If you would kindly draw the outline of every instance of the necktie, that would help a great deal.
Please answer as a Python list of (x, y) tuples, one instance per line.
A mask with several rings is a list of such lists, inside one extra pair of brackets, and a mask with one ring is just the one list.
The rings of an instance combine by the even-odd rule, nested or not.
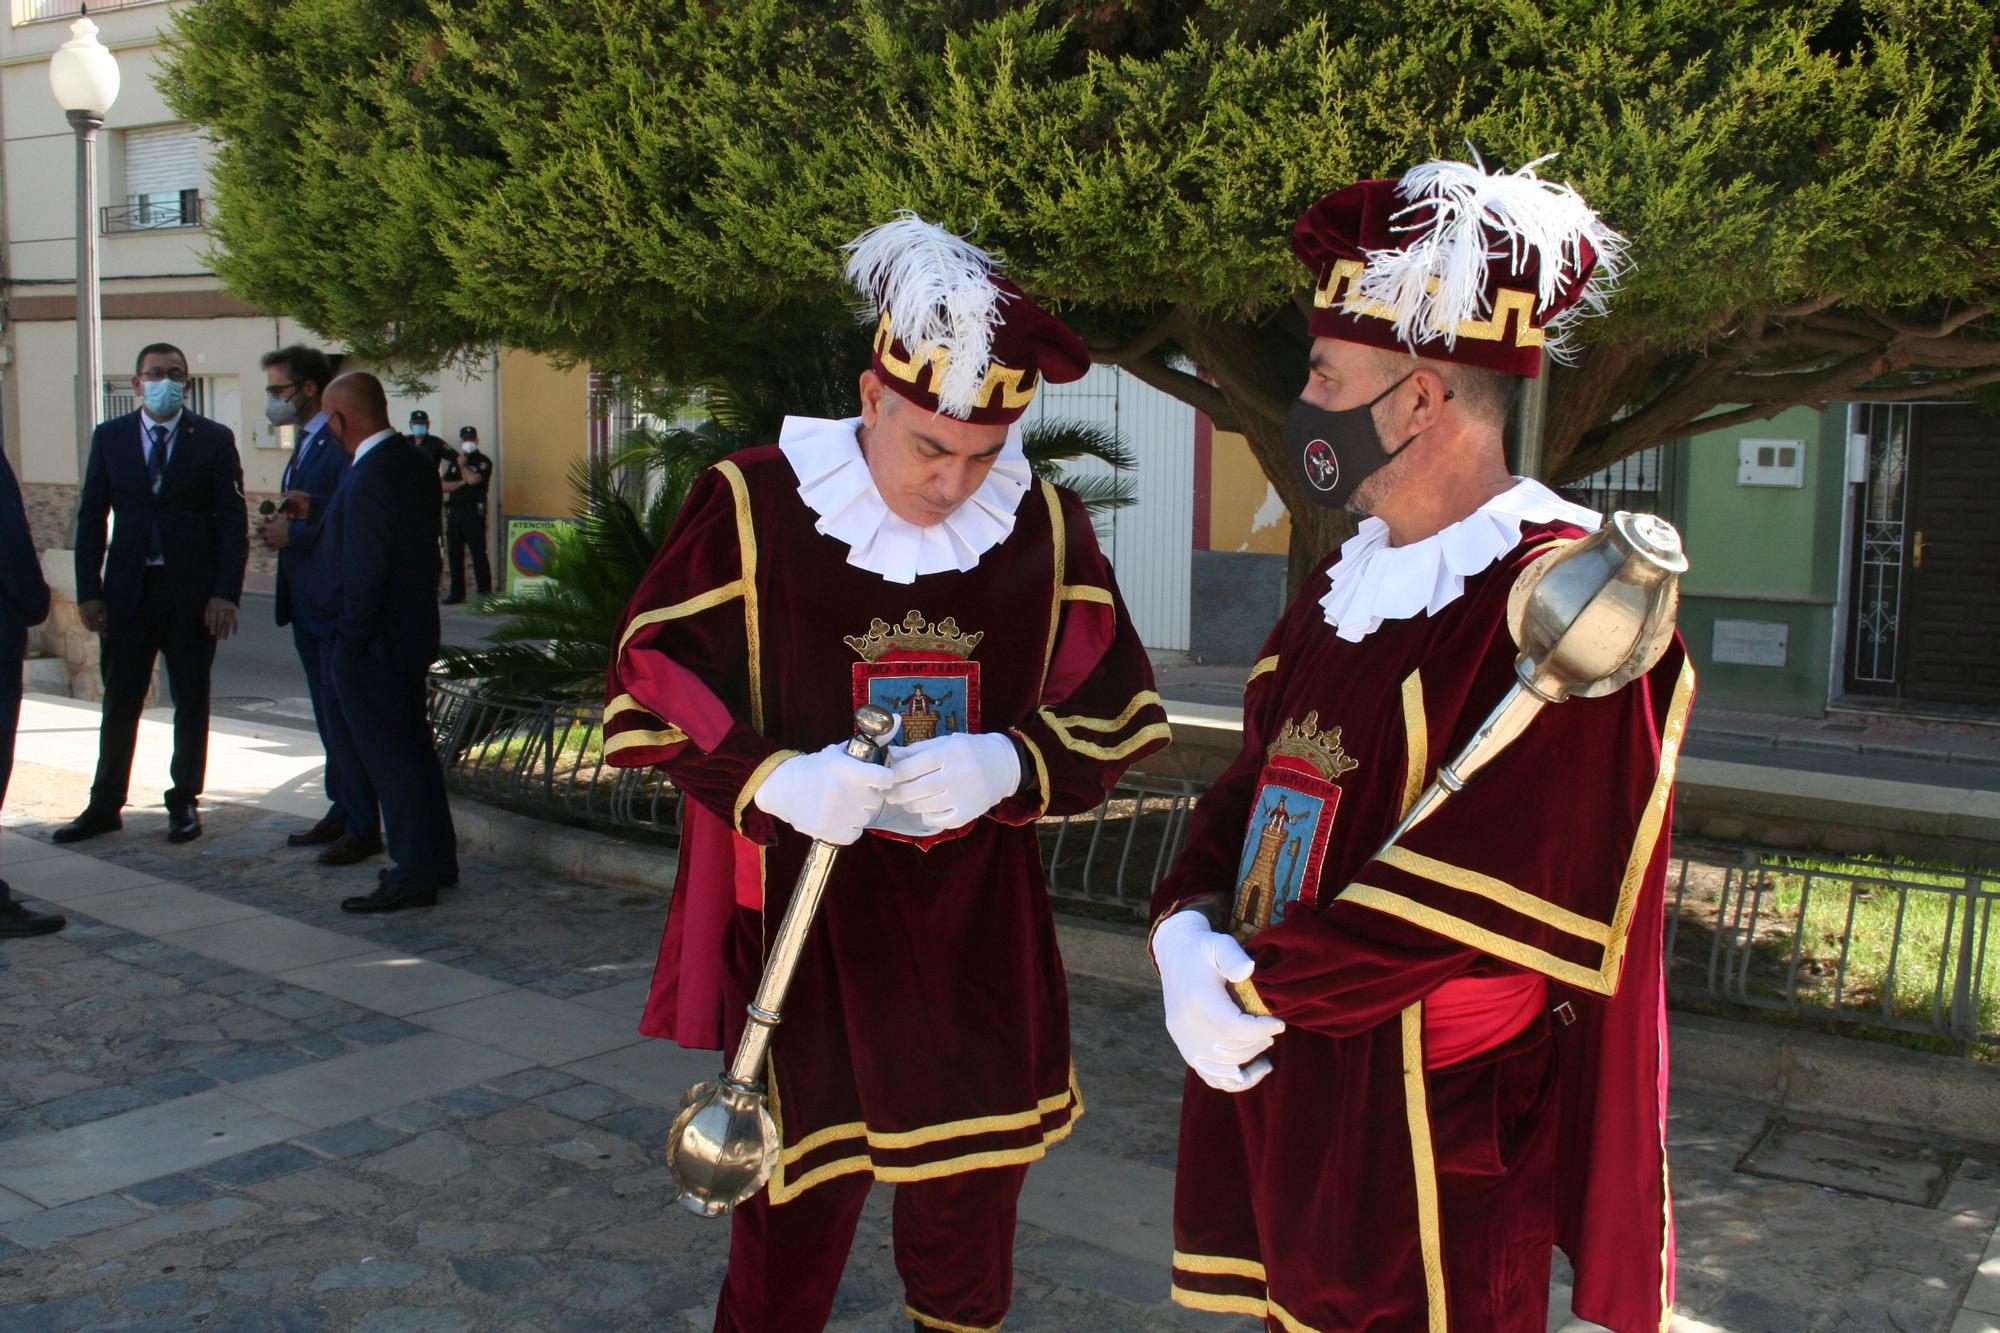
[(156, 424), (151, 427), (152, 447), (148, 461), (151, 488), (156, 495), (161, 487), (166, 459), (168, 432), (167, 426)]
[[(148, 459), (148, 466), (151, 489), (156, 496), (161, 488), (167, 456), (168, 427), (155, 423), (150, 428), (152, 446)], [(148, 563), (163, 563), (163, 550), (156, 516), (149, 542)]]

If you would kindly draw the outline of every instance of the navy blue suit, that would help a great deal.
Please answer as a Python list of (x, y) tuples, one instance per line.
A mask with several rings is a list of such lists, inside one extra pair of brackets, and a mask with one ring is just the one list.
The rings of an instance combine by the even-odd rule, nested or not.
[(327, 510), (314, 567), (317, 594), (337, 610), (332, 650), (332, 696), (328, 712), (329, 745), (348, 750), (369, 778), (379, 802), (392, 867), (383, 874), (389, 889), (437, 889), (458, 879), (455, 839), (442, 771), (426, 709), (426, 677), (440, 650), (440, 624), (437, 600), (439, 516), (435, 472), (423, 451), (406, 437), (391, 434), (355, 460)]
[[(173, 430), (158, 491), (151, 484), (144, 429), (156, 424), (135, 410), (96, 427), (85, 471), (78, 513), (75, 562), (78, 600), (105, 603), (103, 654), (104, 704), (98, 767), (91, 798), (92, 807), (114, 811), (125, 803), (136, 735), (156, 656), (164, 656), (175, 708), (175, 739), (169, 807), (192, 805), (204, 786), (209, 718), (210, 675), (216, 644), (203, 619), (210, 599), (240, 603), (248, 550), (248, 523), (234, 436), (227, 428), (184, 409)], [(117, 519), (107, 548), (107, 518)]]
[[(49, 593), (25, 513), (21, 490), (4, 453), (0, 453), (0, 805), (4, 803), (13, 761), (23, 686), (23, 663), (28, 629), (43, 622), (49, 612)], [(4, 880), (0, 880), (0, 906), (9, 902), (10, 892)]]
[(279, 549), (275, 613), (278, 626), (290, 625), (307, 683), (314, 719), (325, 752), (324, 787), (330, 805), (329, 818), (340, 821), (346, 833), (367, 838), (379, 834), (378, 804), (364, 771), (327, 737), (326, 704), (337, 604), (325, 596), (322, 589), (334, 580), (323, 579), (316, 568), (323, 556), (322, 532), (328, 506), (349, 469), (349, 457), (324, 423), (299, 443), (282, 479), (282, 490), (305, 492), (310, 498), (305, 516), (293, 518), (287, 526), (287, 544)]

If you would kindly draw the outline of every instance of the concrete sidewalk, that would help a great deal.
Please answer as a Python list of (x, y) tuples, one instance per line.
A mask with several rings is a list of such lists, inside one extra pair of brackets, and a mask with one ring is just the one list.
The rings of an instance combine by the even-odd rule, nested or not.
[[(75, 924), (60, 937), (0, 944), (0, 1329), (706, 1329), (728, 1230), (667, 1204), (658, 1150), (679, 1092), (721, 1060), (638, 1038), (634, 1030), (662, 915), (658, 895), (598, 887), (472, 856), (463, 887), (438, 909), (383, 919), (344, 917), (336, 900), (373, 878), (366, 870), (324, 871), (281, 837), (320, 810), (310, 736), (242, 723), (217, 724), (207, 837), (171, 848), (158, 807), (129, 811), (126, 830), (73, 852), (48, 845), (45, 831), (80, 807), (94, 753), (93, 710), (40, 699), (28, 706), (0, 866), (24, 898), (61, 907)], [(1743, 1097), (1681, 1094), (1672, 1123), (1684, 1329), (1779, 1333), (1810, 1329), (1999, 1329), (2000, 1265), (1990, 1256), (2000, 1185), (1977, 1151), (1904, 1132), (1788, 1120)], [(1078, 975), (1072, 981), (1076, 1060), (1090, 1109), (1073, 1137), (1030, 1173), (1017, 1254), (1016, 1330), (1242, 1329), (1245, 1322), (1184, 1313), (1164, 1301), (1179, 1077), (1150, 989)], [(839, 1330), (907, 1329), (887, 1244), (886, 1193), (877, 1191), (858, 1235), (833, 1324)], [(163, 786), (166, 725), (145, 723), (135, 792)]]

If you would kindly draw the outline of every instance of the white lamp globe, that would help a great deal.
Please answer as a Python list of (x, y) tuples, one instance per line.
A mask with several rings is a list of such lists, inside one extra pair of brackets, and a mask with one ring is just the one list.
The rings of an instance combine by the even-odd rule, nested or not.
[(97, 40), (97, 25), (86, 16), (78, 19), (71, 27), (71, 36), (53, 55), (49, 68), (50, 85), (58, 102), (67, 111), (84, 113), (101, 118), (108, 113), (120, 90), (120, 71), (114, 55)]

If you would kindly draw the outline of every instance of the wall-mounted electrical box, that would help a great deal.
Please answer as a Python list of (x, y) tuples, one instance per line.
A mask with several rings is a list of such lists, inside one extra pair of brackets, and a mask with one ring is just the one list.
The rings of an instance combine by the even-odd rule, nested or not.
[(1784, 487), (1802, 488), (1805, 480), (1805, 445), (1802, 439), (1764, 439), (1747, 438), (1739, 440), (1739, 463), (1737, 481), (1738, 486)]

